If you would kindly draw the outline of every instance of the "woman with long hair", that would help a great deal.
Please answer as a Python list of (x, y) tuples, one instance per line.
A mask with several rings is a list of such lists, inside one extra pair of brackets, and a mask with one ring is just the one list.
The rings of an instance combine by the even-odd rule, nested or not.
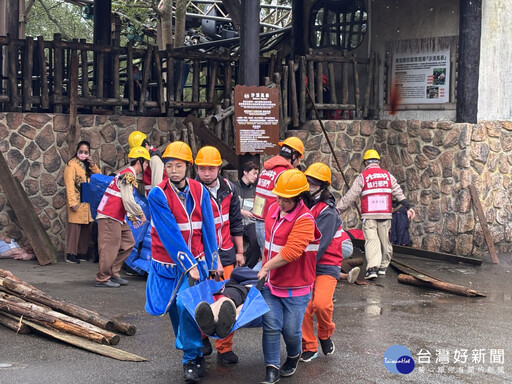
[(89, 141), (80, 141), (77, 146), (76, 151), (72, 158), (67, 162), (64, 172), (64, 180), (66, 191), (67, 212), (68, 218), (66, 251), (66, 262), (77, 264), (83, 259), (87, 259), (88, 241), (89, 243), (92, 219), (90, 208), (88, 203), (81, 202), (81, 184), (89, 181), (91, 174), (100, 173), (100, 170), (91, 157)]

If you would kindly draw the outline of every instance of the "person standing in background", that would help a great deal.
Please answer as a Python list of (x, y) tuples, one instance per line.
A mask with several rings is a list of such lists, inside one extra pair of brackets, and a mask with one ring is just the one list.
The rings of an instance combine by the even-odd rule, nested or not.
[(79, 141), (75, 154), (67, 163), (64, 170), (64, 180), (66, 191), (66, 197), (68, 220), (66, 250), (66, 262), (77, 264), (82, 260), (86, 260), (91, 229), (92, 217), (89, 204), (81, 202), (81, 184), (89, 181), (91, 174), (100, 173), (100, 169), (95, 163), (91, 156), (89, 142), (85, 141)]

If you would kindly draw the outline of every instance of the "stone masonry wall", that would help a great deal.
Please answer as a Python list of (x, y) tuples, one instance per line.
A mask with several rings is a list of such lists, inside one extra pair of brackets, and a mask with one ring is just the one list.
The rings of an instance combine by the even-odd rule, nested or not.
[[(69, 122), (69, 115), (40, 114), (4, 113), (0, 115), (0, 149), (15, 177), (19, 179), (27, 193), (35, 211), (58, 251), (63, 251), (65, 246), (67, 218), (64, 181), (63, 176), (65, 164), (74, 153), (75, 147), (68, 151), (66, 140)], [(82, 139), (90, 142), (92, 155), (104, 175), (126, 165), (128, 149), (127, 140), (130, 133), (135, 130), (139, 130), (147, 134), (154, 146), (169, 143), (170, 131), (181, 131), (180, 124), (171, 118), (82, 115), (78, 117), (78, 122), (82, 129)], [(0, 186), (0, 234), (23, 241), (23, 233), (16, 223), (16, 218)]]
[[(511, 202), (512, 188), (510, 173), (512, 162), (512, 122), (483, 122), (476, 125), (414, 120), (402, 121), (381, 120), (377, 121), (328, 121), (324, 124), (346, 177), (350, 185), (362, 169), (362, 156), (367, 149), (374, 148), (381, 154), (381, 166), (396, 177), (417, 214), (410, 227), (411, 239), (414, 247), (463, 255), (482, 257), (489, 254), (473, 205), (468, 187), (472, 183), (477, 189), (498, 253), (512, 253), (512, 206)], [(332, 157), (326, 140), (317, 121), (310, 121), (299, 131), (287, 132), (304, 139), (306, 150), (305, 165), (318, 161), (326, 162), (333, 171), (333, 186), (338, 196), (347, 190)], [(351, 209), (342, 215), (346, 228), (361, 227), (361, 222), (355, 209)]]

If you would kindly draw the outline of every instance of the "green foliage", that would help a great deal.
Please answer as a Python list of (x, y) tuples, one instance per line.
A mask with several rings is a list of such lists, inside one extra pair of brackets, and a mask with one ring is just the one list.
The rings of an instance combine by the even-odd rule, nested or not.
[(64, 40), (70, 40), (74, 38), (81, 39), (85, 38), (88, 42), (92, 42), (93, 36), (93, 24), (91, 20), (87, 20), (82, 17), (82, 7), (77, 6), (57, 0), (36, 0), (27, 17), (26, 34), (32, 36), (43, 36), (45, 40), (53, 40), (54, 33), (61, 33)]
[[(156, 12), (156, 8), (158, 4), (158, 0), (114, 0), (112, 3), (112, 11), (120, 17), (122, 25), (121, 34), (121, 45), (125, 45), (128, 41), (132, 41), (133, 45), (138, 45), (144, 42), (150, 37), (154, 39), (156, 35), (157, 17)], [(152, 45), (156, 41), (151, 41)]]

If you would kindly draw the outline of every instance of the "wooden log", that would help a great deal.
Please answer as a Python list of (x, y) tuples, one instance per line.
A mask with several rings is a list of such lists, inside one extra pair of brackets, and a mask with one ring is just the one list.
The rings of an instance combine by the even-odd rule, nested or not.
[[(82, 85), (82, 97), (86, 97), (90, 96), (89, 82), (88, 63), (88, 59), (87, 55), (88, 51), (85, 49), (80, 50), (81, 56), (81, 63)], [(81, 39), (79, 43), (83, 44), (87, 41), (85, 39)]]
[(482, 230), (488, 248), (490, 253), (491, 259), (494, 264), (498, 264), (499, 262), (498, 256), (497, 256), (492, 235), (487, 224), (486, 218), (476, 189), (473, 185), (469, 185), (468, 188), (470, 192), (473, 202)]
[(374, 58), (373, 75), (374, 82), (373, 83), (373, 118), (377, 118), (377, 117), (379, 113), (379, 79), (379, 63), (380, 61), (378, 53), (376, 53)]
[(192, 122), (188, 122), (187, 125), (189, 141), (190, 141), (189, 144), (193, 154), (197, 153), (197, 148), (195, 135), (194, 131), (194, 127)]
[[(349, 99), (348, 82), (348, 69), (349, 65), (347, 61), (342, 64), (342, 104), (347, 104)], [(346, 51), (343, 51), (343, 56), (348, 60)]]
[(375, 52), (372, 52), (371, 55), (368, 72), (368, 81), (365, 93), (364, 102), (363, 113), (363, 117), (366, 118), (369, 116), (370, 102), (371, 88), (373, 81), (373, 72), (374, 74), (373, 68)]
[(363, 259), (361, 258), (347, 258), (349, 259), (344, 259), (345, 262), (352, 267), (359, 266), (363, 264)]
[(104, 96), (104, 82), (105, 64), (104, 66), (105, 61), (105, 57), (103, 52), (99, 52), (97, 56), (96, 77), (96, 97), (101, 98), (105, 97)]
[(143, 75), (140, 98), (138, 101), (139, 102), (138, 109), (139, 114), (144, 112), (144, 104), (146, 100), (146, 93), (148, 89), (148, 85), (150, 76), (151, 63), (152, 53), (152, 46), (148, 46), (143, 67)]
[(225, 63), (224, 66), (224, 79), (225, 81), (224, 86), (224, 90), (223, 99), (229, 101), (231, 97), (232, 89), (232, 70), (231, 63)]
[(117, 320), (113, 320), (114, 324), (114, 330), (129, 336), (133, 336), (136, 332), (136, 327), (133, 325)]
[(16, 301), (14, 296), (4, 293), (0, 293), (0, 309), (20, 316), (24, 316), (35, 321), (42, 322), (55, 329), (73, 334), (78, 336), (83, 337), (101, 344), (107, 344), (116, 345), (120, 340), (119, 335), (109, 331), (104, 330), (83, 321), (49, 309), (40, 306), (36, 304)]
[[(284, 122), (284, 117), (283, 104), (282, 102), (278, 102), (279, 114), (279, 137), (284, 137), (284, 132), (286, 128)], [(275, 73), (274, 74), (274, 81), (278, 90), (278, 100), (283, 98), (282, 97), (282, 90), (281, 73), (277, 72)]]
[(12, 279), (12, 277), (2, 277), (0, 280), (0, 285), (30, 301), (41, 304), (62, 312), (66, 314), (77, 318), (109, 331), (114, 331), (115, 329), (114, 321), (103, 316), (97, 313), (68, 302), (55, 298), (24, 282), (18, 279), (18, 281)]
[[(307, 61), (319, 62), (346, 63), (351, 61), (351, 58), (344, 56), (327, 56), (319, 54), (313, 54), (309, 53), (305, 56)], [(369, 59), (363, 58), (357, 58), (357, 62), (360, 64), (369, 64)], [(312, 52), (311, 49), (310, 52)]]
[[(217, 137), (221, 140), (222, 140), (222, 123), (217, 122), (214, 126), (214, 130)], [(222, 106), (218, 105), (215, 107), (215, 111), (216, 115), (219, 115), (221, 111), (221, 107)]]
[(71, 59), (71, 65), (69, 89), (70, 100), (69, 105), (69, 124), (68, 131), (66, 137), (69, 152), (73, 151), (77, 144), (81, 135), (81, 129), (79, 124), (77, 124), (77, 114), (78, 82), (79, 59), (77, 54), (73, 53)]
[(13, 39), (9, 39), (8, 54), (8, 70), (9, 88), (9, 92), (11, 104), (11, 110), (15, 111), (18, 105), (17, 82), (17, 72), (18, 55), (17, 46), (14, 45)]
[(332, 62), (328, 62), (327, 67), (329, 75), (328, 78), (329, 83), (330, 101), (331, 104), (337, 104), (336, 85), (336, 78), (334, 69), (334, 65)]
[(158, 106), (160, 113), (165, 114), (166, 112), (166, 106), (164, 96), (162, 69), (161, 57), (158, 50), (154, 49), (154, 60), (156, 73), (157, 91), (157, 100)]
[(288, 63), (290, 74), (290, 89), (292, 109), (292, 119), (294, 128), (299, 126), (299, 120), (298, 101), (297, 88), (295, 72), (295, 63), (293, 60), (289, 60)]
[(299, 104), (300, 109), (299, 116), (299, 120), (301, 124), (306, 123), (306, 88), (305, 90), (306, 84), (306, 66), (305, 57), (301, 55), (300, 59), (299, 66), (300, 73), (299, 84), (300, 99)]
[(215, 89), (217, 81), (218, 63), (217, 61), (214, 61), (210, 69), (210, 76), (208, 86), (207, 102), (214, 102), (215, 93)]
[(359, 74), (357, 65), (358, 65), (355, 55), (352, 56), (353, 60), (352, 62), (353, 66), (354, 82), (355, 108), (355, 117), (359, 118), (361, 117), (360, 96)]
[(124, 361), (147, 361), (147, 359), (131, 353), (120, 350), (110, 346), (98, 344), (73, 335), (67, 334), (50, 329), (47, 328), (29, 320), (20, 318), (10, 314), (6, 315), (20, 321), (37, 331), (67, 343), (92, 352), (119, 360)]
[(23, 334), (27, 334), (31, 332), (29, 327), (25, 324), (19, 321), (17, 321), (9, 317), (4, 315), (3, 312), (0, 312), (0, 324), (1, 324), (10, 329), (18, 333)]
[(182, 94), (183, 84), (182, 80), (184, 75), (184, 60), (180, 60), (178, 66), (178, 74), (176, 83), (175, 100), (177, 101), (181, 101), (182, 99)]
[(33, 92), (32, 85), (33, 61), (34, 45), (34, 39), (30, 36), (26, 38), (25, 46), (25, 50), (23, 74), (23, 111), (31, 111), (31, 97)]
[[(62, 96), (63, 92), (63, 53), (62, 48), (59, 47), (54, 49), (54, 66), (53, 70), (54, 76), (53, 75), (54, 81), (53, 88), (54, 86), (53, 94), (57, 97)], [(62, 105), (58, 104), (54, 106), (54, 111), (57, 113), (62, 113), (63, 109)], [(61, 42), (61, 34), (54, 34), (54, 41)]]
[(352, 109), (356, 108), (354, 104), (325, 104), (315, 103), (315, 107), (320, 110), (325, 109), (332, 110), (343, 109), (345, 110)]
[(130, 112), (134, 112), (134, 91), (133, 68), (133, 47), (132, 42), (129, 42), (127, 46), (127, 60), (126, 64), (127, 76), (127, 80), (124, 87), (128, 87), (128, 108)]
[(193, 63), (193, 71), (192, 92), (192, 101), (194, 102), (198, 102), (199, 100), (200, 86), (200, 71), (199, 60), (194, 60)]
[[(120, 59), (119, 54), (114, 54), (113, 63), (113, 95), (115, 99), (119, 99), (120, 97), (120, 81), (119, 77), (120, 69)], [(122, 109), (118, 106), (114, 108), (114, 113), (116, 114), (120, 114)]]
[(38, 36), (37, 41), (38, 39), (38, 51), (40, 70), (39, 69), (40, 75), (40, 81), (41, 103), (41, 109), (49, 109), (49, 99), (48, 78), (46, 62), (46, 58), (44, 50), (45, 50), (45, 44), (44, 40), (42, 36)]
[(440, 290), (451, 293), (463, 296), (470, 297), (484, 297), (486, 296), (475, 290), (467, 288), (466, 287), (450, 283), (440, 281), (426, 282), (418, 279), (412, 276), (404, 274), (398, 274), (398, 280), (400, 283), (405, 284), (434, 289)]
[(282, 84), (282, 100), (284, 116), (284, 120), (287, 121), (290, 116), (289, 112), (288, 103), (288, 87), (289, 85), (288, 80), (289, 76), (288, 67), (287, 65), (283, 65), (282, 71), (283, 75)]
[(34, 209), (24, 189), (21, 185), (18, 179), (13, 176), (3, 155), (0, 151), (0, 183), (18, 220), (19, 224), (32, 245), (35, 255), (41, 265), (45, 265), (56, 262), (56, 250)]

